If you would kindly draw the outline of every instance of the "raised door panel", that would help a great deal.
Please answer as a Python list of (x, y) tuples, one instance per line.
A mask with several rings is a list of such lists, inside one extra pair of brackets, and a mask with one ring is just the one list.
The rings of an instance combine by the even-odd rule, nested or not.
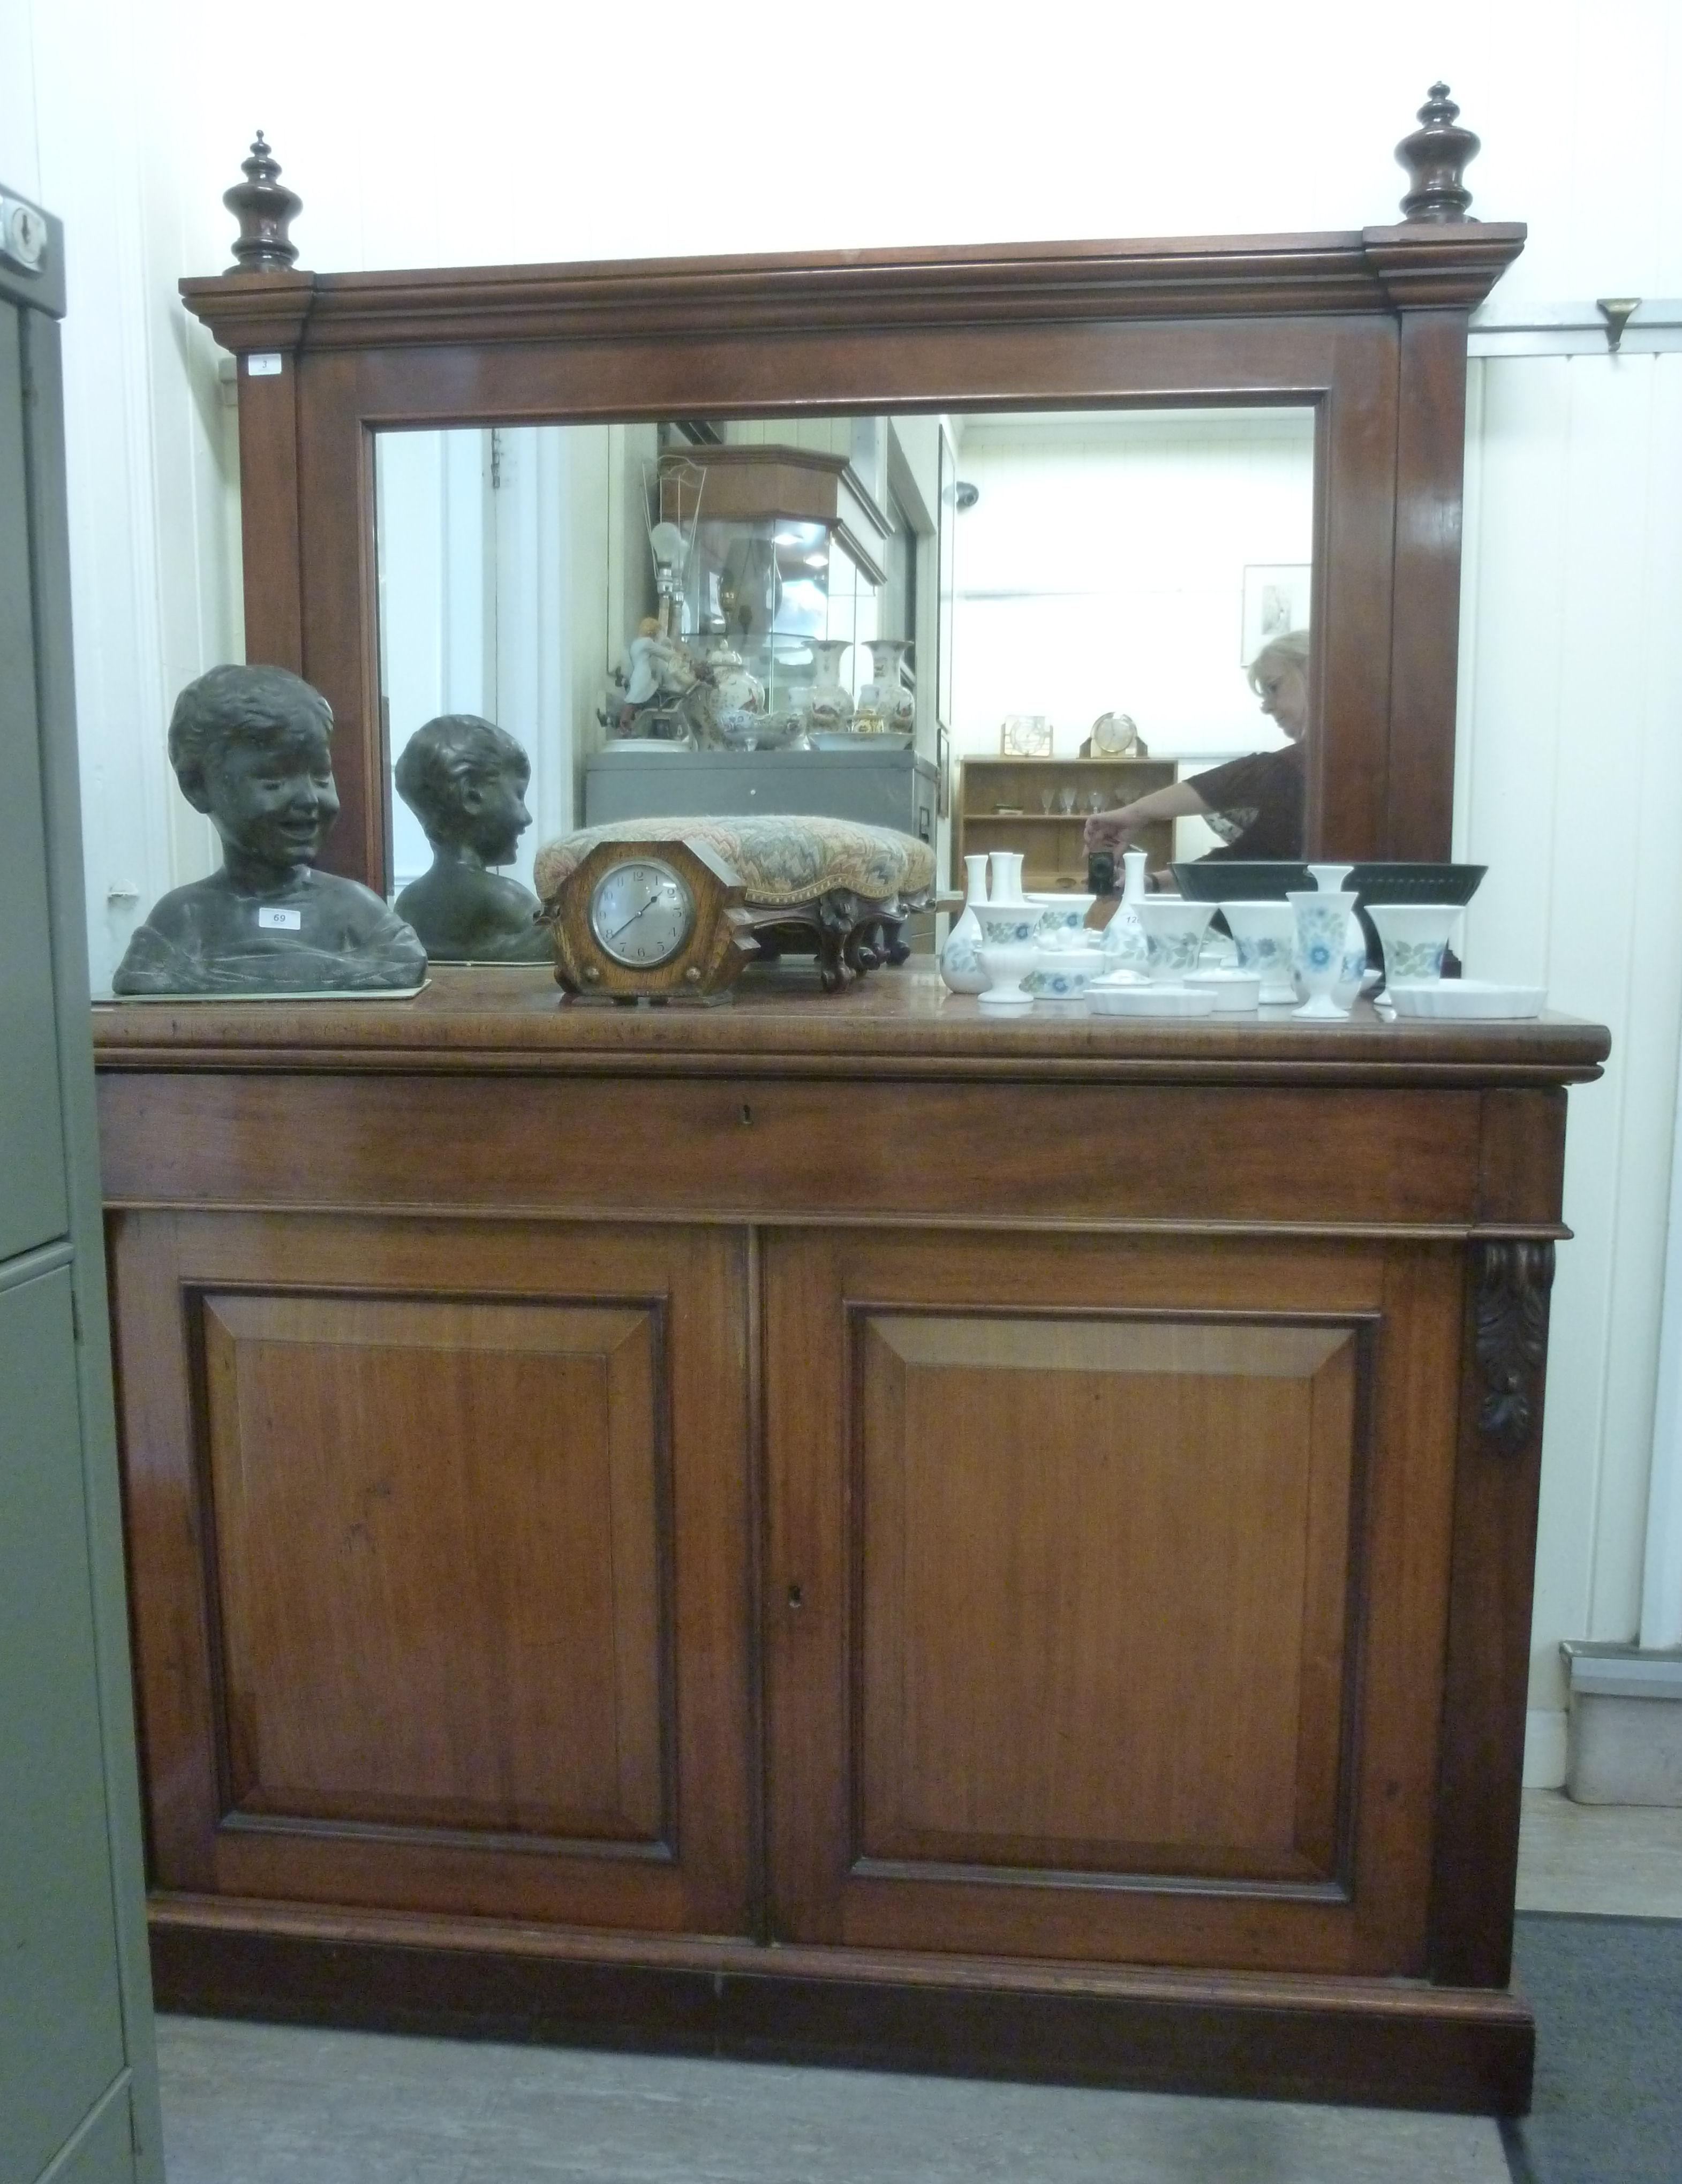
[(1452, 1248), (1161, 1240), (887, 1239), (844, 1234), (775, 1240), (766, 1249), (767, 1640), (771, 1921), (786, 1940), (1099, 1960), (1402, 1972), (1423, 1968), (1453, 1451), (1461, 1278)]
[[(860, 1383), (854, 1503), (859, 1549), (860, 1859), (1005, 1868), (1221, 1874), (1256, 1880), (1336, 1881), (1349, 1523), (1362, 1336), (1357, 1327), (875, 1313), (861, 1310), (848, 1329)], [(1213, 1449), (1224, 1457), (1217, 1474), (1197, 1454)], [(1248, 1691), (1241, 1714), (1217, 1696)]]
[(465, 1304), (234, 1294), (202, 1298), (216, 1580), (231, 1811), (507, 1833), (510, 1836), (666, 1843), (671, 1821), (661, 1732), (671, 1713), (660, 1610), (671, 1582), (664, 1537), (664, 1454), (657, 1407), (659, 1312), (564, 1305)]
[(716, 1233), (141, 1214), (114, 1226), (124, 1435), (154, 1882), (169, 1889), (660, 1930), (742, 1932), (751, 1925), (746, 1652), (748, 1449), (744, 1245)]

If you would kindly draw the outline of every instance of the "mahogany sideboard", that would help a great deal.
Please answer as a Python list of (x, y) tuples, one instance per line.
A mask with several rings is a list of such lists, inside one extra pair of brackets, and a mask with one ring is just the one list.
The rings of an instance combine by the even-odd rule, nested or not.
[(911, 965), (831, 997), (772, 985), (710, 1011), (562, 1006), (543, 969), (441, 970), (415, 1001), (127, 1006), (96, 1013), (158, 1998), (172, 2008), (1505, 2113), (1528, 2103), (1533, 2020), (1508, 1983), (1543, 1373), (1568, 1084), (1596, 1077), (1608, 1042), (1592, 1025), (1072, 1020), (991, 1023)]

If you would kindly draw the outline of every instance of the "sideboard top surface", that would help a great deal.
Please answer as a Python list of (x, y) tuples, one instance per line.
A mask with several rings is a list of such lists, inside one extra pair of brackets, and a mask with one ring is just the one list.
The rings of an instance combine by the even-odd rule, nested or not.
[(1363, 1004), (1345, 1022), (1309, 1024), (1286, 1015), (1159, 1022), (1050, 1014), (1004, 1022), (985, 1019), (972, 998), (949, 994), (931, 965), (872, 973), (839, 994), (822, 994), (813, 976), (799, 969), (744, 983), (718, 1007), (624, 1008), (564, 1002), (545, 967), (435, 967), (422, 994), (409, 1000), (323, 999), (105, 1005), (94, 1009), (95, 1061), (102, 1071), (254, 1070), (567, 1074), (931, 1077), (966, 1079), (1350, 1083), (1417, 1086), (1585, 1082), (1598, 1077), (1610, 1043), (1604, 1028), (1557, 1014), (1514, 1022), (1384, 1022)]

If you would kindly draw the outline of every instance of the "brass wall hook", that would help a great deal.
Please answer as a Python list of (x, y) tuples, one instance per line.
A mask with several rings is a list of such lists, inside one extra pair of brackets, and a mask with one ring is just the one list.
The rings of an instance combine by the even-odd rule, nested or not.
[(1596, 299), (1596, 306), (1606, 322), (1608, 352), (1614, 354), (1619, 351), (1624, 333), (1629, 320), (1640, 304), (1640, 298), (1604, 298)]

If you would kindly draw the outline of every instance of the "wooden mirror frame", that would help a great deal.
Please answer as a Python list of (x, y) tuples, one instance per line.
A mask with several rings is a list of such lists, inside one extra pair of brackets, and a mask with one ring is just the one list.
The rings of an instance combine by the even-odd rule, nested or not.
[(388, 763), (379, 701), (373, 435), (382, 429), (940, 410), (1257, 404), (1312, 405), (1316, 412), (1313, 655), (1308, 807), (1310, 851), (1345, 857), (1447, 858), (1451, 850), (1468, 317), (1523, 246), (1525, 228), (1440, 215), (1357, 231), (337, 275), (242, 270), (180, 284), (187, 305), (237, 358), (247, 657), (300, 672), (331, 702), (343, 815), (322, 863), (385, 892), (389, 873)]

